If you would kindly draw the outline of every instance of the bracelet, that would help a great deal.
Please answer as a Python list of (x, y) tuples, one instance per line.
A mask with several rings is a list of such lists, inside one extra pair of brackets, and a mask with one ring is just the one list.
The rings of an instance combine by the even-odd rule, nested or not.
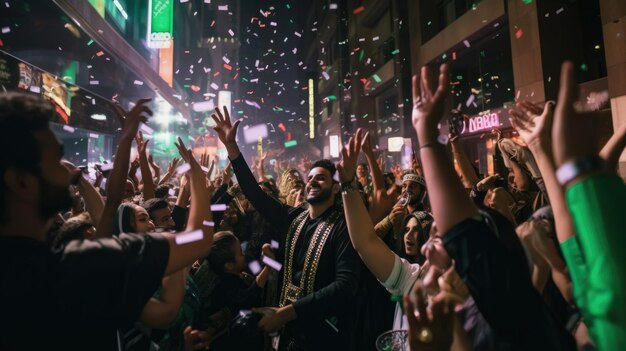
[(433, 147), (438, 146), (442, 146), (442, 144), (437, 141), (432, 142), (426, 143), (424, 144), (419, 146), (420, 151), (421, 149)]
[(342, 194), (346, 194), (350, 192), (353, 192), (358, 191), (358, 186), (355, 180), (354, 179), (352, 180), (347, 182), (341, 183), (340, 187), (341, 189)]
[(556, 172), (556, 176), (559, 183), (564, 186), (576, 178), (583, 174), (598, 171), (603, 171), (607, 169), (605, 161), (596, 155), (579, 158), (576, 160), (568, 162), (559, 167), (559, 168)]

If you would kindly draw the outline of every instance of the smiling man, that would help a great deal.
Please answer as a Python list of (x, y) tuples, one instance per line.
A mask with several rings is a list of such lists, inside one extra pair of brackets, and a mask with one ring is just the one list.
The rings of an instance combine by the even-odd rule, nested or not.
[(213, 116), (219, 137), (226, 147), (237, 178), (243, 192), (252, 204), (270, 223), (281, 237), (281, 247), (284, 251), (279, 307), (261, 309), (265, 315), (258, 325), (268, 333), (282, 330), (278, 350), (318, 350), (327, 349), (348, 350), (350, 346), (350, 335), (353, 325), (352, 315), (355, 307), (355, 298), (362, 263), (350, 243), (343, 212), (335, 199), (341, 188), (335, 179), (336, 167), (330, 160), (319, 160), (311, 166), (304, 189), (308, 209), (286, 205), (266, 194), (258, 185), (236, 143), (236, 130), (239, 122), (231, 123), (227, 110), (221, 113), (218, 109)]

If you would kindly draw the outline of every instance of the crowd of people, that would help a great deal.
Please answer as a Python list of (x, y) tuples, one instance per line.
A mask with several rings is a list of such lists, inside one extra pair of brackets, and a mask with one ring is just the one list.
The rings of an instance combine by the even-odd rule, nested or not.
[[(181, 159), (173, 159), (162, 176), (138, 127), (152, 115), (147, 100), (139, 100), (129, 112), (115, 106), (122, 127), (112, 168), (98, 168), (95, 182), (84, 175), (81, 169), (63, 159), (63, 147), (47, 124), (56, 112), (51, 103), (31, 93), (0, 93), (0, 149), (4, 150), (0, 168), (0, 350), (416, 350), (618, 350), (626, 348), (626, 256), (621, 254), (626, 242), (620, 231), (626, 224), (626, 186), (615, 169), (626, 142), (626, 127), (622, 126), (601, 149), (592, 113), (581, 111), (575, 104), (577, 93), (571, 62), (563, 63), (558, 101), (540, 104), (520, 100), (509, 112), (517, 136), (505, 139), (499, 130), (492, 131), (505, 166), (495, 175), (479, 175), (459, 142), (458, 131), (451, 125), (449, 137), (441, 138), (439, 129), (449, 94), (448, 66), (441, 65), (436, 83), (426, 68), (413, 78), (412, 120), (419, 146), (409, 170), (395, 165), (388, 170), (372, 146), (368, 132), (359, 128), (342, 150), (341, 162), (303, 158), (299, 165), (266, 169), (264, 154), (248, 164), (236, 143), (239, 120), (232, 122), (227, 108), (214, 110), (215, 132), (227, 150), (229, 165), (221, 171), (207, 154), (197, 155), (179, 139), (176, 143)], [(138, 158), (130, 161), (134, 141)]]

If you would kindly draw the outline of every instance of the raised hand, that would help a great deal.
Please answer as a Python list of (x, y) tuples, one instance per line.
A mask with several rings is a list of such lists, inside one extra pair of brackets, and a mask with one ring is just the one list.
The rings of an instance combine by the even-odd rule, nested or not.
[(380, 171), (384, 173), (384, 158), (382, 155), (378, 157), (376, 161), (378, 166), (380, 170)]
[(513, 126), (527, 145), (532, 146), (539, 146), (544, 150), (550, 152), (551, 145), (551, 132), (554, 107), (554, 102), (549, 101), (542, 107), (527, 101), (516, 104), (516, 108), (508, 111), (511, 116), (511, 122)]
[(353, 180), (355, 176), (356, 169), (359, 152), (363, 138), (363, 130), (359, 128), (354, 136), (349, 138), (349, 143), (342, 150), (342, 160), (337, 166), (341, 183), (349, 182)]
[(166, 173), (171, 174), (173, 174), (176, 169), (177, 168), (180, 161), (180, 158), (173, 158), (169, 165)]
[(230, 162), (229, 161), (227, 165), (225, 168), (222, 172), (222, 183), (227, 185), (230, 183), (231, 177), (230, 171), (231, 171), (232, 166)]
[(223, 113), (218, 109), (220, 108), (215, 108), (215, 113), (211, 114), (211, 118), (215, 121), (216, 125), (214, 129), (217, 133), (219, 138), (225, 145), (230, 144), (236, 144), (236, 138), (237, 128), (242, 121), (238, 120), (233, 124), (231, 122), (228, 110), (225, 106), (223, 109)]
[(143, 138), (143, 134), (140, 130), (136, 135), (135, 139), (137, 146), (137, 150), (139, 155), (146, 153), (146, 151), (147, 145), (150, 140), (149, 139), (145, 139)]
[(412, 121), (414, 127), (422, 144), (433, 142), (432, 138), (438, 136), (437, 126), (444, 113), (444, 102), (449, 94), (449, 69), (446, 63), (440, 66), (437, 90), (433, 93), (430, 87), (430, 82), (428, 76), (428, 69), (422, 66), (421, 77), (413, 75), (412, 84), (412, 96), (413, 100)]
[(116, 104), (112, 105), (118, 119), (122, 127), (122, 132), (121, 134), (122, 138), (132, 140), (136, 135), (141, 122), (145, 123), (147, 120), (146, 114), (152, 116), (153, 114), (152, 110), (145, 105), (153, 99), (140, 99), (129, 112), (125, 111), (122, 107)]
[(363, 139), (360, 145), (360, 148), (363, 153), (368, 157), (374, 158), (374, 152), (371, 146), (369, 135), (368, 131), (363, 137)]
[(421, 283), (416, 283), (410, 296), (404, 296), (404, 310), (409, 323), (409, 328), (408, 332), (411, 351), (431, 351), (449, 350), (453, 339), (453, 320), (454, 316), (453, 305), (445, 293), (441, 293), (433, 297), (429, 312), (427, 309), (424, 289)]
[(571, 61), (567, 61), (562, 64), (561, 73), (559, 94), (557, 103), (554, 114), (554, 125), (552, 129), (553, 151), (555, 165), (558, 167), (566, 162), (575, 160), (584, 157), (598, 154), (598, 146), (601, 135), (597, 125), (599, 112), (583, 112), (579, 111), (574, 107), (578, 94), (578, 89), (574, 77), (574, 66)]

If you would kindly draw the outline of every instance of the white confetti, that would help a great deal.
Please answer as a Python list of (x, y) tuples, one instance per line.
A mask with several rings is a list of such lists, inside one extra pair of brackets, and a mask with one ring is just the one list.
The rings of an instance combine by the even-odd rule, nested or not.
[(229, 29), (228, 32), (231, 36), (234, 36), (234, 31), (231, 29)]
[(178, 174), (182, 174), (185, 173), (190, 170), (191, 166), (187, 163), (180, 166), (178, 166), (176, 170)]
[(3, 34), (9, 33), (11, 31), (10, 27), (6, 26), (7, 27), (2, 27), (1, 31), (2, 31)]
[(248, 266), (253, 275), (257, 275), (261, 270), (261, 268), (260, 263), (256, 260), (251, 262), (250, 262)]
[(330, 78), (329, 74), (327, 72), (323, 71), (322, 74), (325, 79), (325, 80), (329, 80)]
[(301, 37), (301, 34), (297, 32), (294, 32), (295, 35), (299, 37)]
[(274, 249), (279, 249), (279, 245), (278, 241), (275, 240), (271, 240), (271, 248)]
[(68, 132), (73, 133), (75, 130), (76, 129), (72, 127), (67, 125), (64, 125), (63, 127), (63, 131), (64, 130)]
[(29, 89), (30, 91), (35, 93), (39, 93), (41, 92), (41, 88), (38, 86), (31, 86)]
[(218, 7), (218, 11), (228, 11), (228, 5), (219, 5)]
[(138, 80), (134, 80), (134, 84), (137, 85), (141, 86), (145, 83), (142, 81)]
[(94, 133), (89, 133), (89, 137), (91, 138), (95, 138), (95, 139), (99, 138), (99, 135)]
[(99, 81), (97, 80), (90, 80), (89, 83), (91, 85), (99, 85)]
[(215, 222), (211, 221), (209, 221), (205, 220), (204, 222), (203, 220), (203, 224), (204, 226), (213, 227), (215, 226)]
[(471, 46), (469, 41), (468, 40), (464, 40), (463, 42), (466, 47), (469, 48)]
[(213, 204), (215, 205), (211, 205), (211, 211), (214, 212), (222, 212), (226, 210), (227, 206), (226, 204)]
[(195, 230), (195, 231), (187, 233), (179, 234), (176, 236), (176, 242), (179, 246), (180, 245), (186, 244), (202, 240), (204, 236), (204, 234), (202, 230)]
[(337, 3), (332, 3), (329, 5), (329, 9), (332, 10), (334, 10), (338, 8), (338, 7)]
[(223, 56), (222, 59), (226, 64), (229, 64), (230, 63), (230, 59), (229, 59), (225, 56)]
[(556, 11), (556, 14), (559, 14), (563, 12), (564, 10), (564, 8), (562, 7), (560, 8)]
[(211, 83), (210, 87), (211, 85), (211, 89), (212, 88), (216, 90), (220, 89), (219, 88), (219, 86), (215, 83)]
[(277, 271), (280, 271), (282, 268), (282, 264), (274, 260), (269, 257), (265, 256), (263, 256), (262, 260), (266, 265), (271, 267), (272, 268)]

